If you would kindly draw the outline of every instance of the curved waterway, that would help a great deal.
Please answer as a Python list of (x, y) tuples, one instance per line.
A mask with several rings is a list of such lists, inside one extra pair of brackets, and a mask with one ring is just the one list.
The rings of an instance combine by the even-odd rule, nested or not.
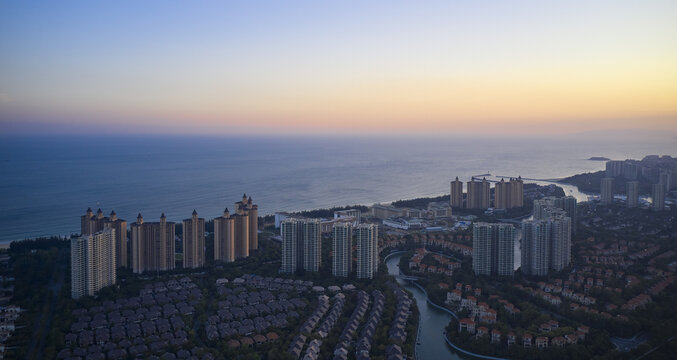
[[(423, 291), (412, 285), (407, 281), (398, 279), (399, 283), (413, 294), (420, 314), (420, 320), (416, 348), (416, 355), (418, 360), (453, 359), (462, 359), (466, 358), (459, 355), (448, 346), (445, 339), (445, 329), (453, 317), (449, 314), (431, 305), (426, 300), (426, 296)], [(388, 269), (388, 273), (395, 276), (400, 274), (399, 267), (400, 258), (404, 254), (394, 254), (387, 259), (386, 264)]]

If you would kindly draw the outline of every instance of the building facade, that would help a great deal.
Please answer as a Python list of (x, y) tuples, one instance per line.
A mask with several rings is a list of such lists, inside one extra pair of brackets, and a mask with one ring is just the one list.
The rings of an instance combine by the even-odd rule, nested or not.
[(198, 217), (198, 213), (194, 210), (190, 219), (183, 219), (183, 235), (182, 239), (183, 243), (183, 268), (199, 268), (204, 266), (205, 262), (205, 223), (204, 219)]
[(114, 211), (111, 211), (109, 217), (104, 217), (102, 209), (98, 209), (96, 215), (92, 212), (91, 208), (88, 208), (85, 215), (81, 216), (81, 234), (84, 235), (94, 234), (108, 228), (115, 229), (116, 263), (116, 267), (128, 267), (129, 265), (128, 261), (127, 230), (127, 223), (124, 219), (119, 219)]
[(512, 276), (514, 273), (514, 238), (515, 234), (514, 227), (508, 224), (475, 223), (473, 226), (473, 260), (472, 264), (473, 270), (476, 275), (490, 275), (495, 274), (501, 276)]
[(522, 227), (521, 269), (524, 274), (536, 276), (547, 276), (550, 266), (550, 247), (551, 243), (550, 238), (550, 222), (543, 220), (532, 220), (523, 222)]
[(601, 183), (600, 200), (601, 204), (609, 205), (613, 203), (614, 195), (614, 178), (609, 177), (601, 178)]
[(522, 222), (521, 270), (524, 274), (538, 276), (546, 276), (549, 270), (560, 271), (568, 267), (571, 262), (571, 251), (572, 221), (566, 210), (559, 207), (563, 204), (554, 198), (545, 198), (534, 201), (534, 219)]
[(450, 186), (450, 205), (453, 209), (453, 207), (462, 208), (464, 203), (463, 196), (463, 182), (459, 181), (457, 176), (454, 181), (451, 181)]
[(558, 212), (553, 212), (551, 216), (548, 220), (550, 224), (550, 232), (551, 243), (550, 247), (551, 251), (550, 258), (550, 269), (557, 271), (561, 271), (569, 265), (571, 260), (571, 219), (567, 216), (565, 210), (558, 209)]
[(142, 215), (139, 214), (136, 222), (131, 225), (132, 261), (132, 268), (134, 273), (143, 273), (153, 271), (160, 271), (173, 270), (175, 267), (175, 222), (166, 222), (166, 217), (164, 213), (160, 217), (160, 222), (144, 222)]
[(578, 220), (577, 213), (577, 199), (572, 196), (564, 196), (566, 197), (556, 198), (554, 204), (557, 207), (564, 210), (566, 214), (570, 219), (571, 223), (571, 233), (575, 235), (577, 228), (577, 224)]
[(509, 184), (510, 197), (508, 205), (510, 209), (511, 208), (523, 207), (524, 203), (524, 182), (519, 175), (518, 178), (514, 178), (510, 179)]
[(498, 276), (514, 276), (514, 248), (515, 230), (513, 225), (509, 224), (497, 224), (492, 230), (492, 256), (492, 269)]
[(302, 224), (297, 219), (291, 218), (285, 218), (280, 224), (280, 233), (282, 241), (281, 246), (282, 250), (281, 253), (281, 267), (280, 271), (284, 273), (293, 273), (300, 268), (298, 260), (298, 253), (303, 251), (299, 249), (299, 238), (302, 238)]
[(93, 234), (85, 234), (77, 238), (71, 238), (71, 294), (73, 299), (77, 299), (83, 296), (92, 296), (99, 290), (104, 287), (112, 285), (116, 283), (116, 262), (115, 229), (108, 228)]
[(352, 269), (352, 242), (353, 234), (351, 223), (338, 223), (333, 225), (332, 254), (332, 274), (336, 277), (348, 277), (348, 276)]
[(322, 244), (320, 219), (308, 219), (303, 222), (303, 267), (305, 271), (318, 272), (321, 266), (321, 254)]
[(467, 192), (466, 207), (470, 209), (486, 209), (490, 207), (490, 186), (489, 182), (485, 179), (477, 180), (473, 178), (471, 181), (467, 182)]
[(352, 219), (353, 221), (351, 225), (356, 226), (361, 223), (361, 210), (359, 209), (348, 209), (344, 210), (334, 211), (334, 219), (338, 220), (341, 219)]
[(281, 272), (287, 273), (291, 273), (302, 270), (314, 272), (318, 272), (322, 265), (321, 256), (322, 243), (321, 242), (321, 225), (319, 219), (307, 219), (287, 218), (280, 223), (280, 233), (282, 240), (282, 257)]
[(234, 218), (231, 217), (227, 208), (226, 208), (223, 215), (214, 219), (214, 257), (215, 261), (227, 262), (231, 262), (235, 261), (235, 231)]
[(606, 176), (609, 177), (615, 177), (620, 176), (624, 174), (624, 170), (625, 162), (621, 160), (610, 160), (606, 162)]
[(237, 211), (237, 213), (233, 215), (235, 236), (234, 243), (235, 259), (245, 258), (249, 256), (249, 241), (250, 237), (249, 230), (250, 229), (249, 222), (249, 213), (241, 209)]
[[(243, 237), (246, 232), (246, 237), (241, 239), (240, 242), (242, 249), (237, 257), (248, 257), (250, 252), (258, 249), (258, 205), (254, 204), (251, 197), (247, 197), (246, 194), (243, 194), (242, 200), (235, 203), (236, 214), (240, 216), (247, 216), (246, 223), (248, 228), (247, 231), (242, 233)], [(245, 241), (248, 250), (244, 252)], [(242, 226), (244, 226), (244, 219), (242, 219)], [(236, 238), (236, 243), (238, 242)]]
[(666, 195), (665, 187), (664, 183), (652, 184), (652, 209), (655, 211), (660, 211), (664, 210), (665, 206), (665, 193)]
[(477, 223), (473, 225), (473, 247), (472, 268), (475, 275), (491, 275), (492, 235), (491, 224), (481, 223)]
[(378, 255), (378, 227), (373, 224), (361, 224), (356, 229), (357, 251), (357, 267), (356, 272), (357, 278), (364, 279), (372, 279), (378, 271), (378, 264), (379, 260)]
[(535, 219), (546, 220), (556, 214), (560, 214), (559, 210), (563, 210), (566, 216), (570, 218), (572, 235), (575, 233), (577, 220), (577, 202), (576, 198), (572, 196), (560, 197), (549, 196), (543, 198), (534, 200), (533, 211), (533, 215)]
[(639, 181), (630, 181), (626, 183), (626, 206), (630, 208), (639, 207)]

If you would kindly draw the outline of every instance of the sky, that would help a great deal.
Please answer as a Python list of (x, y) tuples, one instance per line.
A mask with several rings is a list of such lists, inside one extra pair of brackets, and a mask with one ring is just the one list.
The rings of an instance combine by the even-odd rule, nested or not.
[(677, 133), (677, 0), (519, 1), (446, 1), (202, 1), (180, 2), (158, 1), (0, 1), (0, 134), (38, 133), (43, 134), (77, 133), (238, 134), (552, 134), (635, 130)]

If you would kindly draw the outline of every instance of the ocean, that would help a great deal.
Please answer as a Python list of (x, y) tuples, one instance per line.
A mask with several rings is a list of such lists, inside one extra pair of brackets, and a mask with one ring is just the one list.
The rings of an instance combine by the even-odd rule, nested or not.
[(68, 235), (79, 232), (79, 217), (89, 207), (102, 209), (106, 215), (112, 210), (131, 223), (140, 211), (146, 221), (156, 221), (163, 211), (172, 222), (189, 217), (193, 209), (207, 219), (219, 216), (245, 193), (259, 205), (259, 214), (358, 204), (367, 204), (419, 197), (448, 194), (450, 180), (457, 176), (465, 182), (473, 175), (488, 173), (501, 176), (519, 176), (532, 179), (554, 179), (605, 168), (603, 162), (586, 160), (592, 156), (605, 156), (613, 159), (640, 158), (649, 154), (677, 155), (677, 142), (674, 138), (637, 140), (585, 137), (441, 137), (281, 137), (139, 136), (123, 135), (79, 136), (0, 136), (0, 243), (49, 235)]

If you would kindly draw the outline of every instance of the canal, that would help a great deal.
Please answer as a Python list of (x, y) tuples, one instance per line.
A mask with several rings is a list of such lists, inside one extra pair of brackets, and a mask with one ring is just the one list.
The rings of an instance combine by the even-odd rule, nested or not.
[[(451, 315), (430, 305), (426, 300), (426, 295), (419, 289), (414, 286), (410, 285), (408, 281), (398, 279), (399, 283), (413, 294), (420, 314), (419, 332), (417, 337), (416, 354), (418, 360), (455, 359), (464, 359), (467, 357), (461, 357), (448, 346), (445, 340), (445, 331), (447, 326), (452, 318)], [(400, 259), (403, 254), (396, 254), (389, 257), (386, 262), (389, 274), (394, 275), (399, 275), (399, 265)]]

